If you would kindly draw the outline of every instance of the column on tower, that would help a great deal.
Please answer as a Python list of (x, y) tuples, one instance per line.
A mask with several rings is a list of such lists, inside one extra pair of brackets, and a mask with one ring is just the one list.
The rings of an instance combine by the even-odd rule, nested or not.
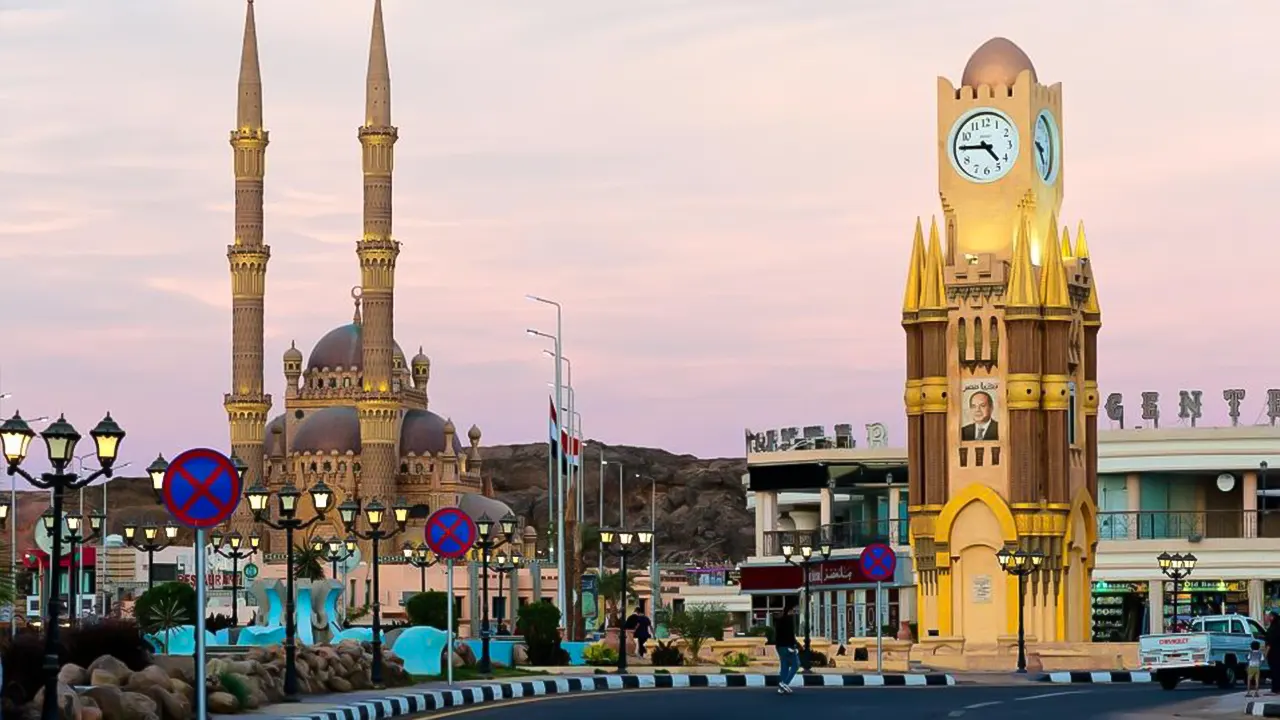
[(934, 570), (933, 521), (938, 510), (925, 504), (923, 461), (923, 416), (921, 327), (918, 322), (921, 288), (925, 267), (925, 251), (921, 220), (917, 218), (913, 239), (902, 309), (902, 323), (906, 336), (906, 378), (904, 396), (907, 424), (908, 489), (909, 511), (912, 526), (910, 535), (917, 574), (917, 607), (920, 613), (921, 627), (932, 627), (936, 613), (936, 605), (929, 600), (936, 595), (936, 576)]
[(920, 428), (919, 469), (922, 476), (920, 500), (912, 500), (920, 505), (922, 519), (916, 524), (928, 534), (917, 543), (917, 556), (933, 552), (933, 559), (925, 558), (926, 566), (934, 568), (933, 603), (939, 634), (944, 637), (952, 635), (952, 621), (950, 608), (952, 593), (949, 563), (938, 563), (933, 541), (933, 525), (948, 497), (948, 472), (950, 440), (947, 431), (947, 415), (949, 398), (947, 330), (949, 318), (949, 306), (943, 276), (944, 262), (936, 218), (931, 226), (920, 285), (920, 298), (916, 318), (919, 336), (920, 358)]
[[(1096, 280), (1090, 271), (1088, 294), (1083, 310), (1083, 340), (1082, 361), (1084, 365), (1084, 376), (1083, 409), (1085, 424), (1085, 479), (1090, 497), (1097, 498), (1098, 444), (1098, 420), (1099, 396), (1097, 375), (1098, 365), (1096, 356), (1098, 335), (1102, 324), (1101, 314), (1096, 287)], [(1083, 222), (1078, 225), (1075, 255), (1082, 270), (1091, 264)]]
[(1029, 220), (1024, 214), (1020, 219), (1004, 297), (1008, 361), (1006, 381), (1007, 393), (1009, 460), (1009, 498), (1012, 505), (1034, 503), (1040, 497), (1039, 418), (1041, 395), (1041, 369), (1040, 330), (1041, 308), (1037, 278), (1030, 254)]
[(394, 336), (393, 315), (394, 274), (399, 245), (392, 235), (392, 177), (394, 166), (394, 145), (398, 137), (398, 129), (391, 125), (390, 78), (381, 0), (375, 0), (366, 88), (365, 123), (357, 130), (362, 152), (363, 186), (363, 234), (356, 247), (360, 264), (363, 313), (362, 338), (363, 387), (357, 406), (361, 431), (363, 472), (359, 493), (365, 499), (379, 498), (384, 502), (394, 501), (401, 405), (392, 384)]
[[(238, 88), (237, 122), (230, 134), (235, 182), (235, 238), (227, 249), (232, 285), (232, 389), (223, 398), (229, 421), (232, 451), (249, 467), (245, 482), (251, 485), (264, 477), (264, 433), (272, 398), (264, 392), (264, 304), (266, 271), (271, 249), (264, 244), (263, 207), (265, 155), (270, 136), (263, 126), (262, 91), (253, 3), (249, 0), (247, 5)], [(251, 522), (246, 508), (242, 508), (233, 522), (239, 527)]]
[(1057, 216), (1051, 219), (1041, 271), (1040, 283), (1044, 336), (1041, 383), (1045, 436), (1045, 453), (1043, 469), (1045, 498), (1052, 507), (1069, 503), (1069, 482), (1070, 452), (1068, 422), (1071, 399), (1069, 362), (1073, 309), (1063, 255), (1057, 240)]

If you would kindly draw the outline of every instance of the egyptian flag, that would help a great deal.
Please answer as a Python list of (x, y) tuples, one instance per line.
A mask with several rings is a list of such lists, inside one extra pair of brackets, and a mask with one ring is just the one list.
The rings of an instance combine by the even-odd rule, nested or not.
[(581, 441), (579, 437), (575, 436), (571, 436), (567, 433), (561, 432), (561, 446), (565, 449), (566, 463), (575, 467), (580, 466), (581, 454)]
[(560, 462), (563, 468), (563, 460), (561, 457), (562, 438), (563, 434), (559, 429), (557, 412), (554, 397), (550, 398), (550, 419), (549, 436), (550, 456), (553, 462)]

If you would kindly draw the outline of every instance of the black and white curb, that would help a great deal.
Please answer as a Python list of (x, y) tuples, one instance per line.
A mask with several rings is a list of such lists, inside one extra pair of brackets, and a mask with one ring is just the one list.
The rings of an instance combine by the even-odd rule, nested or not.
[(1245, 714), (1248, 716), (1267, 717), (1275, 717), (1280, 718), (1280, 702), (1249, 702), (1246, 706)]
[(1085, 683), (1146, 683), (1153, 682), (1153, 673), (1145, 671), (1117, 671), (1095, 672), (1071, 671), (1073, 672), (1052, 672), (1039, 677), (1041, 681), (1060, 684)]
[[(757, 688), (777, 686), (778, 675), (748, 674), (699, 675), (677, 674), (643, 674), (639, 675), (607, 675), (559, 678), (547, 680), (517, 681), (462, 687), (452, 690), (421, 692), (404, 692), (303, 715), (289, 716), (286, 720), (381, 720), (445, 709), (513, 699), (599, 691), (662, 688)], [(910, 687), (955, 685), (955, 678), (944, 674), (877, 674), (863, 675), (809, 674), (796, 677), (806, 687)]]

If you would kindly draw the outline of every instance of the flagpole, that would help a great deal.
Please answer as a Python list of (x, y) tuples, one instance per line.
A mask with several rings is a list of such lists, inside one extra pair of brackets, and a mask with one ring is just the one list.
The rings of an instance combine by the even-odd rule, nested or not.
[[(561, 629), (565, 627), (563, 622), (566, 605), (566, 568), (564, 554), (565, 545), (564, 530), (564, 480), (563, 465), (554, 468), (556, 477), (556, 519), (557, 537), (556, 541), (557, 587), (557, 606), (562, 614)], [(562, 307), (560, 303), (533, 295), (526, 295), (529, 300), (553, 306), (556, 311), (556, 330), (553, 337), (555, 357), (555, 401), (553, 406), (558, 412), (562, 405), (562, 354), (563, 338)], [(528, 334), (543, 336), (547, 334), (529, 329)]]

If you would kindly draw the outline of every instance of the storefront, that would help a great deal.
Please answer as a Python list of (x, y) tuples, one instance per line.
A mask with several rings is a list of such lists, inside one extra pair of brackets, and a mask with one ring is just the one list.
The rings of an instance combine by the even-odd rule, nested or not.
[(1205, 581), (1189, 580), (1178, 583), (1178, 595), (1174, 596), (1174, 584), (1171, 580), (1164, 583), (1164, 627), (1173, 628), (1175, 607), (1177, 613), (1176, 622), (1178, 627), (1185, 626), (1191, 618), (1207, 615), (1239, 613), (1249, 614), (1249, 606), (1248, 581), (1232, 580)]
[(1099, 581), (1092, 584), (1092, 638), (1094, 642), (1134, 642), (1147, 630), (1149, 611), (1148, 595), (1150, 590), (1148, 582), (1113, 582)]

